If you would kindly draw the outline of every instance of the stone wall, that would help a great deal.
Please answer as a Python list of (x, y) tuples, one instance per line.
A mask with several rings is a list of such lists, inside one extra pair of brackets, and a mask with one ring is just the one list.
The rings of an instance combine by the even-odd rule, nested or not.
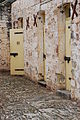
[(0, 9), (1, 9), (0, 14), (1, 12), (0, 17), (0, 70), (9, 70), (10, 69), (9, 66), (10, 63), (9, 62), (10, 57), (9, 54), (10, 53), (9, 48), (10, 44), (9, 46), (9, 30), (11, 27), (11, 16), (10, 12), (11, 10), (10, 6), (5, 6), (1, 8)]
[(0, 23), (0, 70), (9, 70), (9, 41), (7, 35), (7, 28), (5, 20), (1, 20)]
[[(26, 75), (32, 79), (32, 80), (37, 81), (39, 80), (39, 54), (40, 50), (39, 45), (40, 40), (39, 39), (39, 27), (35, 25), (34, 24), (34, 15), (38, 17), (38, 13), (40, 10), (45, 11), (45, 36), (46, 62), (46, 80), (47, 86), (53, 89), (65, 88), (65, 64), (64, 60), (65, 50), (65, 13), (61, 14), (63, 13), (60, 12), (61, 10), (60, 6), (62, 5), (62, 0), (43, 0), (40, 7), (39, 0), (28, 0), (30, 1), (22, 0), (17, 0), (12, 6), (12, 22), (14, 27), (14, 21), (15, 23), (15, 29), (17, 25), (18, 27), (18, 18), (23, 17), (23, 21), (24, 37), (24, 55), (25, 71), (25, 75)], [(72, 29), (71, 29), (73, 33), (71, 33), (72, 37), (71, 46), (72, 50), (72, 58), (71, 56), (72, 64), (72, 72), (73, 74), (71, 82), (72, 88), (72, 97), (77, 98), (79, 94), (79, 90), (80, 85), (78, 84), (79, 82), (79, 43), (80, 45), (79, 40), (80, 36), (79, 35), (80, 30), (79, 29), (79, 20), (77, 24), (76, 23), (77, 19), (75, 18), (72, 24)], [(63, 2), (64, 6), (72, 1), (68, 0), (64, 0)], [(78, 14), (79, 12), (79, 3), (77, 6)], [(78, 31), (76, 33), (75, 29), (76, 30)], [(75, 92), (78, 90), (78, 93)], [(36, 22), (38, 22), (37, 20), (36, 18)], [(80, 15), (79, 15), (78, 20), (80, 16)], [(74, 1), (71, 2), (74, 3)], [(77, 39), (77, 43), (76, 41)], [(17, 7), (18, 6), (20, 7)], [(76, 29), (75, 28), (76, 26)], [(60, 29), (61, 28), (63, 29)], [(60, 32), (61, 31), (63, 32)]]
[[(78, 17), (77, 18), (75, 14), (74, 17), (74, 18), (72, 22), (72, 30), (71, 39), (72, 45), (71, 43), (72, 47), (72, 82), (71, 80), (72, 88), (72, 97), (75, 98), (79, 98), (80, 100), (80, 1), (78, 0), (78, 3), (76, 7), (76, 12), (78, 13)], [(74, 2), (73, 3), (74, 5)]]

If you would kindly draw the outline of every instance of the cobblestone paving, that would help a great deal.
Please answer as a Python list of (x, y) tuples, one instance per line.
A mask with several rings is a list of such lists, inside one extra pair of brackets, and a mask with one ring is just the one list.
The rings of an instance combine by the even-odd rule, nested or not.
[(0, 74), (0, 120), (80, 120), (80, 108), (78, 107), (76, 102), (71, 102), (73, 101), (63, 99), (58, 96), (57, 96), (52, 92), (48, 90), (45, 88), (33, 83), (33, 82), (24, 77), (20, 76), (10, 76), (9, 74), (1, 73)]

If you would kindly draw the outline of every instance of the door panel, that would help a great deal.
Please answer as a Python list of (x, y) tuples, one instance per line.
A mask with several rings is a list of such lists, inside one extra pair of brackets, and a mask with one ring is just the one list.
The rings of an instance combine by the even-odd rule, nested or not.
[[(40, 79), (45, 80), (46, 78), (46, 74), (45, 71), (46, 73), (45, 68), (46, 70), (45, 65), (45, 61), (46, 57), (45, 52), (45, 22), (44, 24), (45, 19), (44, 21), (45, 17), (43, 16), (46, 16), (42, 13), (39, 13), (38, 20), (38, 32), (39, 46), (39, 52), (38, 50), (39, 56), (39, 79), (42, 80)], [(40, 12), (41, 12), (41, 11), (40, 10)]]
[(21, 29), (11, 29), (10, 32), (10, 57), (11, 55), (10, 65), (11, 75), (23, 75), (24, 73), (24, 58), (23, 43), (23, 30)]
[(71, 72), (72, 68), (71, 57), (71, 33), (70, 28), (71, 22), (70, 18), (66, 18), (66, 88), (67, 90), (71, 90), (71, 80), (72, 76)]

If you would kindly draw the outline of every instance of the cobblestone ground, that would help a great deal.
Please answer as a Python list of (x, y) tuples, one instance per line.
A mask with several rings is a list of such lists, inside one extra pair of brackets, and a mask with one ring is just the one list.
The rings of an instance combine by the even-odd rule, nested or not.
[(9, 74), (1, 73), (0, 74), (0, 120), (80, 120), (80, 108), (78, 107), (76, 102), (71, 102), (73, 101), (63, 99), (58, 96), (57, 96), (52, 92), (48, 90), (45, 88), (33, 83), (33, 82), (24, 77), (20, 76), (10, 76)]

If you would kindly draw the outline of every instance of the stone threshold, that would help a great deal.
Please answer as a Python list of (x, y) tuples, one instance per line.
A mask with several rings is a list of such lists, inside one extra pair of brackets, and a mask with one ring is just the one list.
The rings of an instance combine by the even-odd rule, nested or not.
[(39, 80), (38, 83), (40, 85), (46, 87), (46, 81), (43, 80)]
[(67, 90), (57, 90), (56, 93), (58, 95), (65, 99), (70, 100), (71, 100), (71, 92)]

